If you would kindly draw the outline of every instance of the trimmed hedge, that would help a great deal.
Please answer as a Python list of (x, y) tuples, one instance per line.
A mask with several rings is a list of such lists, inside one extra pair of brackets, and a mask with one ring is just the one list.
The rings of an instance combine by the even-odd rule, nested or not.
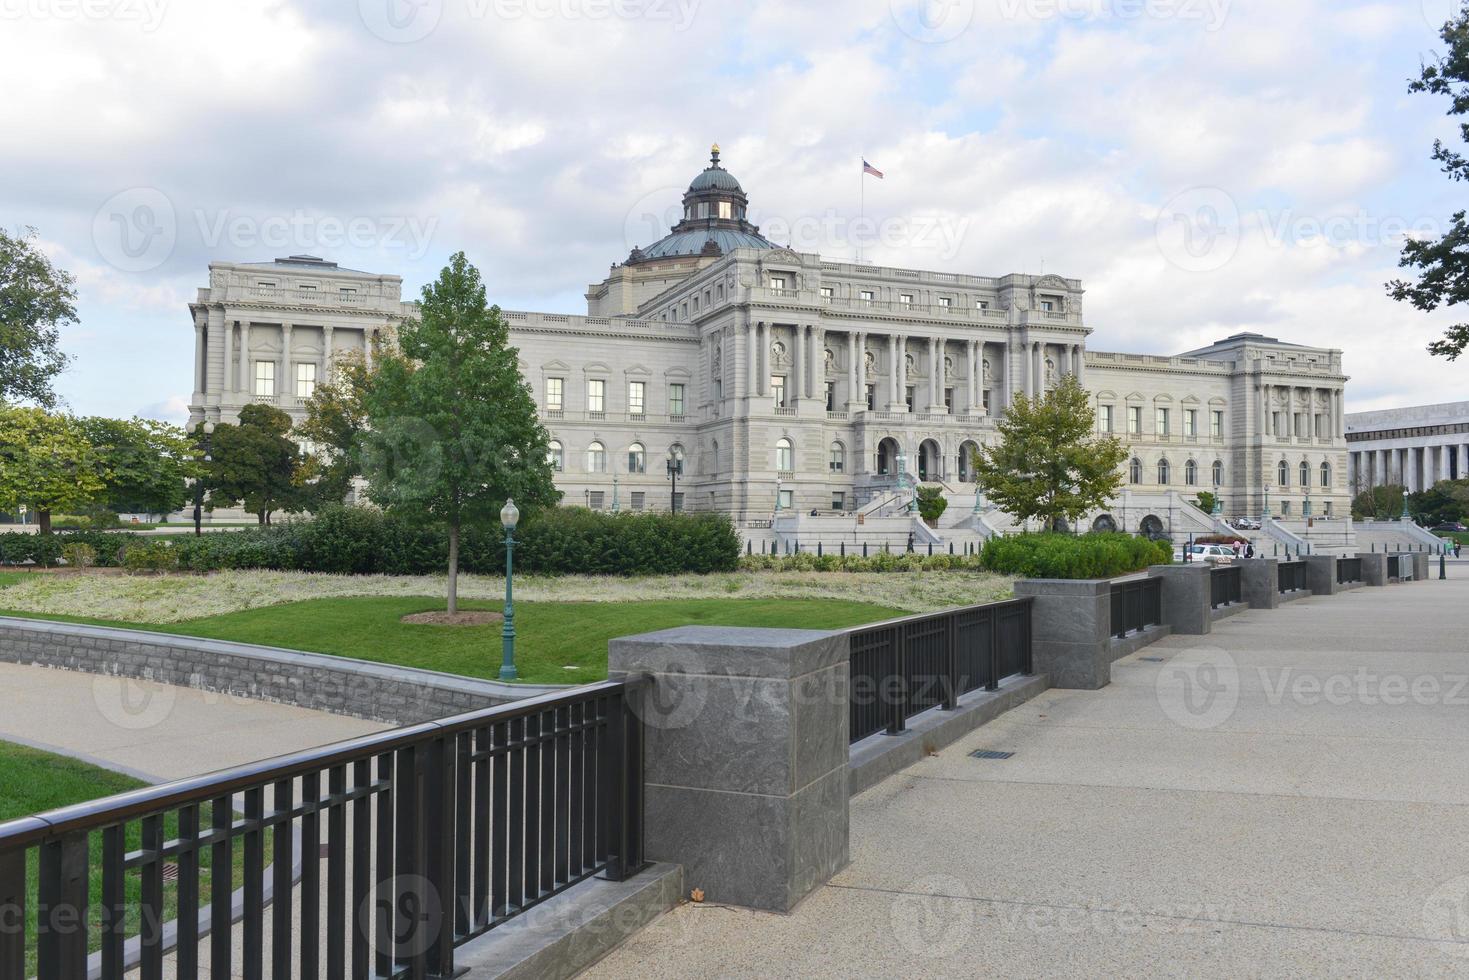
[[(344, 574), (436, 574), (446, 570), (448, 549), (447, 531), (361, 507), (336, 506), (323, 509), (313, 520), (165, 540), (128, 533), (76, 532), (48, 535), (0, 534), (0, 563), (55, 565), (65, 544), (84, 541), (96, 550), (98, 564), (143, 568), (175, 567), (197, 573), (225, 569), (272, 569)], [(532, 574), (596, 574), (619, 575), (705, 573), (734, 570), (739, 566), (739, 539), (728, 517), (710, 514), (605, 514), (578, 508), (557, 508), (526, 517), (516, 532), (515, 569)], [(460, 569), (468, 573), (503, 574), (505, 551), (502, 528), (464, 528), (460, 545)], [(157, 551), (166, 548), (172, 561)]]
[(980, 556), (950, 555), (942, 552), (931, 555), (915, 552), (878, 552), (866, 557), (856, 554), (843, 555), (828, 553), (819, 556), (812, 551), (789, 555), (749, 555), (741, 559), (740, 570), (755, 572), (796, 572), (800, 571), (845, 572), (908, 573), (926, 571), (984, 571)]
[(1136, 572), (1155, 564), (1172, 564), (1173, 549), (1171, 543), (1118, 533), (1091, 533), (1078, 536), (1056, 533), (1034, 533), (992, 538), (986, 542), (980, 557), (985, 568), (994, 572), (1028, 578), (1085, 579), (1109, 578)]

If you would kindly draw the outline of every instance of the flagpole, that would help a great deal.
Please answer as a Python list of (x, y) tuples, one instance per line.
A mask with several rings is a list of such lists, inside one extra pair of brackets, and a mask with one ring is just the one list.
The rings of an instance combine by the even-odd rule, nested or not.
[(859, 173), (859, 222), (854, 234), (854, 241), (856, 245), (856, 264), (861, 264), (861, 251), (860, 236), (865, 220), (865, 186), (866, 164), (865, 153), (862, 159), (862, 166)]

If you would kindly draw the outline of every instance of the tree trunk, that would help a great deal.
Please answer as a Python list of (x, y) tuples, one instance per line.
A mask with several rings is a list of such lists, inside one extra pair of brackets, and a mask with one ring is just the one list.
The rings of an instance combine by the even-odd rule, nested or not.
[(451, 617), (457, 613), (457, 583), (459, 556), (459, 543), (460, 529), (457, 522), (452, 522), (449, 527), (449, 547), (447, 597), (447, 611)]
[(262, 526), (266, 525), (266, 515), (263, 510), (257, 512), (257, 516), (258, 524)]
[(40, 533), (45, 534), (51, 533), (51, 513), (49, 509), (41, 509), (37, 511), (37, 517)]

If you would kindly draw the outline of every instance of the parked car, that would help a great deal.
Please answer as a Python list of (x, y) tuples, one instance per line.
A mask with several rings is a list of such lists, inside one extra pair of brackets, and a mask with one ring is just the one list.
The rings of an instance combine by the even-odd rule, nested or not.
[(1232, 561), (1236, 556), (1232, 548), (1224, 545), (1212, 544), (1197, 544), (1175, 552), (1174, 558), (1176, 562), (1194, 562), (1203, 561), (1211, 563), (1224, 563)]
[(1261, 526), (1260, 522), (1247, 517), (1238, 517), (1229, 522), (1234, 527), (1241, 530), (1260, 530)]
[(1469, 531), (1469, 527), (1466, 527), (1463, 523), (1455, 522), (1447, 522), (1431, 527), (1429, 531), (1436, 532), (1464, 532)]

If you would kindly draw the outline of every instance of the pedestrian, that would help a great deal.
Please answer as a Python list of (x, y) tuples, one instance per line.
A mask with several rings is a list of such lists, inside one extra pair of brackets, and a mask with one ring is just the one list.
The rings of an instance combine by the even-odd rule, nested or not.
[(1245, 558), (1253, 558), (1255, 554), (1252, 542), (1246, 544), (1244, 555)]
[(1454, 555), (1457, 560), (1460, 556), (1462, 546), (1462, 542), (1455, 538), (1454, 545)]

